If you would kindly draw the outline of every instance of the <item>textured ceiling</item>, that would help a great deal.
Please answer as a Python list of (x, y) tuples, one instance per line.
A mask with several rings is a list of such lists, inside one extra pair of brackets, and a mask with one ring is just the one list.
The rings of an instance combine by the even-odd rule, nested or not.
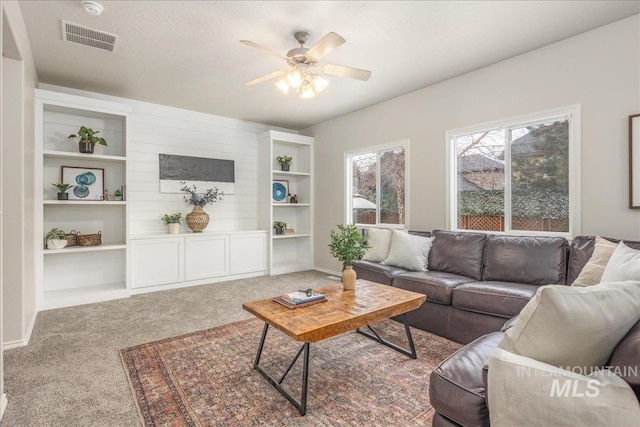
[[(43, 82), (295, 129), (300, 129), (432, 84), (633, 15), (640, 12), (640, 1), (496, 1), (362, 2), (358, 1), (330, 2), (265, 1), (257, 2), (193, 1), (101, 1), (105, 11), (98, 17), (87, 15), (79, 1), (24, 1), (20, 4), (32, 48), (39, 79)], [(293, 34), (301, 29), (310, 33), (309, 47), (331, 30), (341, 35), (348, 41), (323, 59), (327, 62), (372, 70), (372, 78), (367, 82), (331, 77), (329, 87), (319, 98), (303, 100), (292, 94), (284, 96), (271, 81), (250, 87), (243, 86), (244, 82), (281, 68), (285, 61), (238, 43), (243, 38), (283, 53), (297, 46)], [(113, 53), (63, 42), (60, 19), (119, 35), (118, 45)]]

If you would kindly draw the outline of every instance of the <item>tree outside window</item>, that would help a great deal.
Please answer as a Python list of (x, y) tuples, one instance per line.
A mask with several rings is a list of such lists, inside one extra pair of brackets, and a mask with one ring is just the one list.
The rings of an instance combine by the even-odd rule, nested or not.
[(350, 181), (347, 190), (347, 201), (350, 211), (349, 219), (354, 223), (374, 225), (381, 224), (405, 225), (406, 216), (405, 187), (406, 183), (405, 170), (405, 144), (400, 144), (394, 147), (385, 147), (347, 155), (347, 170), (350, 175)]
[(522, 125), (511, 123), (507, 126), (476, 132), (470, 132), (454, 136), (451, 140), (455, 154), (454, 165), (455, 176), (451, 178), (455, 224), (454, 228), (466, 230), (565, 233), (569, 233), (571, 220), (570, 168), (571, 164), (570, 152), (571, 140), (570, 128), (572, 117), (570, 113), (561, 116)]

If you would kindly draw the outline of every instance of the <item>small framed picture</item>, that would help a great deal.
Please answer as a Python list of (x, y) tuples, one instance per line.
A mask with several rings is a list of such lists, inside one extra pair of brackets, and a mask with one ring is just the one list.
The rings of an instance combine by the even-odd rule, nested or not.
[(92, 201), (100, 201), (105, 189), (104, 178), (104, 169), (100, 168), (93, 168), (69, 166), (61, 166), (62, 182), (75, 186), (69, 192), (69, 200)]
[(272, 189), (272, 199), (274, 202), (278, 202), (287, 203), (287, 196), (289, 192), (289, 180), (273, 180)]

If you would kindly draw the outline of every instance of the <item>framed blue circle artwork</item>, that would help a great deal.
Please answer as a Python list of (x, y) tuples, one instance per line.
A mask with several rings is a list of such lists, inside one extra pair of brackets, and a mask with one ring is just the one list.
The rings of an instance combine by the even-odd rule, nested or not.
[(286, 199), (288, 192), (287, 186), (288, 182), (286, 181), (274, 181), (272, 185), (272, 197), (275, 202), (281, 202), (286, 201)]

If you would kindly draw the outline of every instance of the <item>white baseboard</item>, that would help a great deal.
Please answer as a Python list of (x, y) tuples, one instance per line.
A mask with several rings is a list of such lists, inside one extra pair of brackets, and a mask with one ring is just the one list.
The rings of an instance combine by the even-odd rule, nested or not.
[(3, 393), (2, 396), (0, 403), (0, 421), (2, 418), (4, 413), (7, 406), (8, 402), (6, 395), (6, 393)]
[(37, 316), (37, 311), (34, 313), (27, 329), (25, 337), (22, 339), (12, 341), (4, 342), (2, 344), (2, 350), (7, 350), (16, 348), (28, 345), (34, 328)]

